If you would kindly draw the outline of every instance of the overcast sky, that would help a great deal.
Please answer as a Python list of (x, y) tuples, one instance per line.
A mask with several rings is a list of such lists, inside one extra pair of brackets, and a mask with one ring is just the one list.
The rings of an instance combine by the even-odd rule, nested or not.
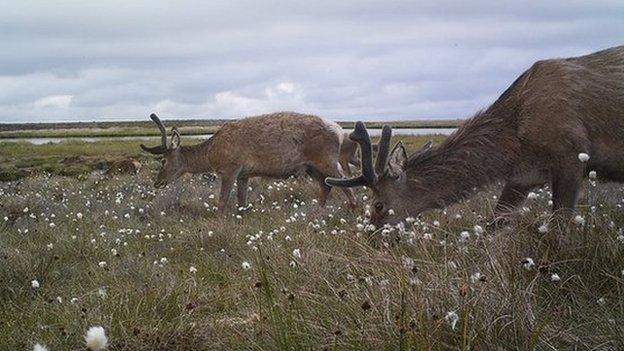
[(488, 105), (523, 71), (538, 59), (581, 55), (624, 43), (624, 1), (404, 1), (333, 0), (329, 1), (165, 1), (157, 0), (135, 1), (24, 1), (0, 1), (0, 122), (143, 119), (153, 111), (167, 118), (209, 118), (246, 116), (280, 110), (295, 110), (342, 120), (367, 119), (394, 119), (463, 118)]

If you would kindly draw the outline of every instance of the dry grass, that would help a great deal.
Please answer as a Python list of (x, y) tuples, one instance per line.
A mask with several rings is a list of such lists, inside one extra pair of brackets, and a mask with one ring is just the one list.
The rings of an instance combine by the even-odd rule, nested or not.
[[(508, 228), (480, 231), (476, 225), (486, 228), (495, 201), (496, 189), (488, 189), (470, 200), (443, 211), (429, 212), (404, 231), (395, 230), (385, 237), (360, 230), (362, 208), (354, 212), (342, 206), (343, 197), (336, 192), (329, 208), (320, 212), (314, 203), (317, 186), (304, 179), (252, 183), (251, 209), (220, 219), (213, 212), (218, 187), (204, 177), (189, 177), (162, 191), (153, 190), (148, 173), (137, 177), (106, 178), (93, 174), (83, 179), (43, 175), (0, 184), (0, 344), (3, 349), (28, 350), (39, 341), (53, 350), (84, 350), (83, 336), (88, 326), (103, 325), (113, 350), (293, 349), (568, 350), (624, 350), (624, 279), (624, 243), (618, 240), (619, 228), (624, 222), (620, 201), (624, 196), (621, 186), (587, 184), (580, 211), (587, 223), (575, 226), (568, 235), (569, 242), (563, 251), (547, 254), (537, 227), (548, 221), (547, 190), (528, 202)], [(459, 316), (454, 329), (447, 319), (449, 311)], [(529, 256), (537, 265), (526, 270), (521, 264)], [(41, 284), (37, 289), (30, 287), (34, 278)], [(562, 278), (557, 282), (550, 281), (553, 273)], [(251, 269), (243, 269), (242, 262), (249, 262)], [(360, 189), (359, 199), (368, 194)], [(463, 230), (470, 236), (462, 239)]]

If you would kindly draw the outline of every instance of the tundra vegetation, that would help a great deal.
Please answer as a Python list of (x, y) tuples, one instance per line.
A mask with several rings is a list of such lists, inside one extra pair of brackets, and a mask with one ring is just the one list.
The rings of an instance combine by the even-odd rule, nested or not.
[[(326, 212), (312, 214), (319, 185), (307, 178), (250, 182), (249, 209), (224, 216), (216, 216), (218, 183), (200, 175), (188, 176), (163, 189), (154, 189), (151, 181), (160, 164), (151, 157), (139, 154), (138, 143), (131, 141), (36, 146), (0, 144), (4, 161), (17, 163), (39, 158), (43, 164), (54, 164), (68, 156), (136, 157), (145, 164), (139, 175), (106, 175), (88, 170), (64, 177), (56, 168), (37, 172), (35, 165), (19, 180), (0, 182), (0, 348), (25, 351), (40, 342), (52, 350), (85, 349), (84, 333), (92, 327), (103, 326), (111, 350), (307, 349), (554, 350), (624, 350), (624, 237), (622, 233), (624, 189), (619, 185), (590, 179), (582, 182), (577, 217), (557, 261), (540, 261), (536, 253), (550, 227), (550, 188), (534, 190), (507, 227), (491, 232), (486, 228), (503, 185), (494, 184), (470, 199), (410, 220), (405, 230), (368, 231), (361, 216), (362, 209), (351, 210), (338, 193), (329, 200)], [(443, 137), (400, 138), (411, 152), (431, 138), (438, 145)], [(368, 190), (356, 189), (360, 203), (367, 202)]]

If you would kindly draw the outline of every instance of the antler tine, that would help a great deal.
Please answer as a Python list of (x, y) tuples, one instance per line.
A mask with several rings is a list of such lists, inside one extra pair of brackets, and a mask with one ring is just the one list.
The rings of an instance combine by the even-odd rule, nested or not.
[(387, 125), (383, 125), (382, 132), (380, 140), (378, 144), (379, 146), (378, 154), (376, 159), (375, 170), (377, 175), (382, 175), (385, 171), (386, 166), (387, 162), (387, 158), (389, 153), (389, 147), (392, 131), (391, 127)]
[(329, 177), (325, 179), (325, 183), (330, 186), (347, 187), (352, 187), (365, 185), (370, 186), (375, 184), (377, 180), (377, 176), (373, 168), (372, 155), (372, 148), (370, 138), (365, 126), (362, 122), (358, 121), (353, 132), (349, 136), (350, 139), (358, 143), (360, 147), (362, 160), (361, 163), (362, 174), (358, 177), (346, 179), (334, 178)]
[(167, 139), (166, 130), (164, 125), (159, 118), (155, 113), (151, 113), (150, 117), (157, 125), (160, 130), (161, 134), (161, 144), (163, 148), (167, 149)]

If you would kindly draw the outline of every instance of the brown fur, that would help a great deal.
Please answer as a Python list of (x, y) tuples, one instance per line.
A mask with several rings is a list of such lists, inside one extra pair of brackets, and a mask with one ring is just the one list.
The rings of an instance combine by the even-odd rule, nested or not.
[[(539, 61), (524, 73), (487, 109), (478, 113), (466, 122), (439, 146), (406, 157), (402, 146), (395, 147), (388, 163), (390, 169), (383, 174), (373, 188), (375, 209), (373, 219), (378, 223), (395, 223), (408, 216), (414, 216), (427, 209), (443, 207), (464, 198), (477, 189), (497, 181), (504, 181), (505, 185), (496, 209), (497, 214), (504, 214), (519, 205), (532, 188), (550, 182), (553, 193), (553, 210), (568, 216), (574, 208), (580, 183), (589, 170), (596, 170), (600, 179), (624, 182), (624, 45), (580, 57)], [(579, 152), (591, 155), (588, 163), (581, 163), (578, 158)]]
[[(156, 187), (163, 186), (185, 173), (193, 173), (216, 172), (221, 179), (221, 193), (218, 207), (222, 212), (227, 205), (230, 191), (235, 180), (238, 184), (238, 206), (245, 206), (247, 194), (248, 182), (249, 177), (275, 177), (280, 178), (294, 175), (303, 170), (319, 182), (321, 188), (320, 203), (323, 207), (331, 187), (324, 184), (324, 177), (343, 175), (340, 164), (340, 150), (343, 139), (342, 129), (335, 123), (315, 116), (289, 112), (281, 112), (271, 114), (246, 118), (224, 124), (214, 136), (205, 142), (198, 145), (177, 147), (176, 141), (172, 142), (173, 146), (165, 152), (165, 162), (156, 182)], [(351, 204), (355, 206), (355, 198), (350, 190), (345, 192)]]
[(126, 159), (114, 161), (110, 164), (109, 168), (106, 172), (107, 175), (114, 174), (138, 174), (140, 171), (142, 166), (140, 162), (135, 159), (128, 158), (130, 159)]

